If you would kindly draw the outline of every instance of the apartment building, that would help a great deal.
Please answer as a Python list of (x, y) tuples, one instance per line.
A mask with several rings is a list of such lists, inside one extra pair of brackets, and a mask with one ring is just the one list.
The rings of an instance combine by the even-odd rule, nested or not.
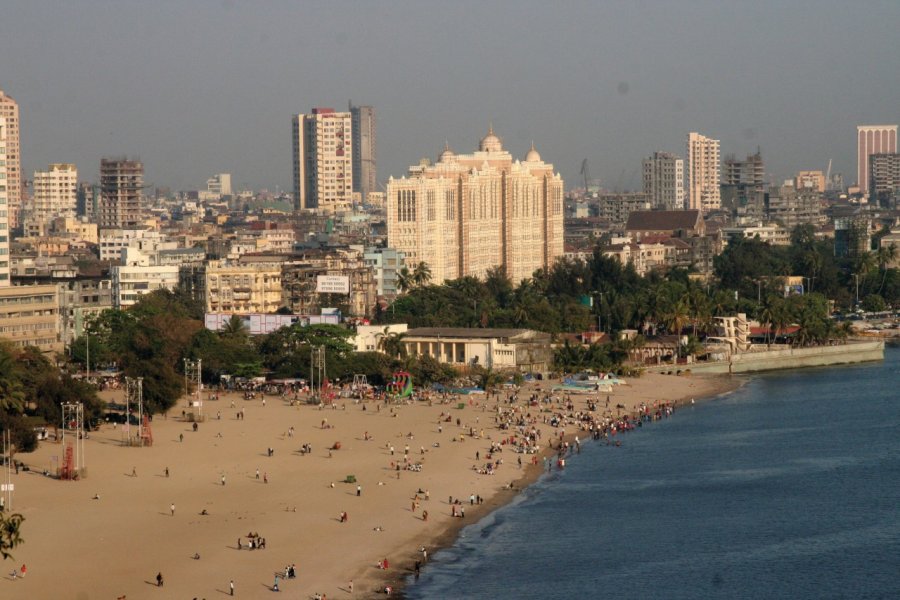
[(211, 261), (200, 269), (199, 275), (203, 278), (203, 287), (205, 299), (205, 312), (210, 313), (275, 313), (282, 305), (282, 269), (280, 261), (249, 263), (225, 261)]
[[(12, 209), (10, 205), (10, 189), (12, 185), (9, 179), (9, 171), (7, 150), (10, 136), (6, 117), (0, 115), (0, 288), (10, 286), (10, 214)], [(4, 97), (0, 89), (0, 102)], [(0, 107), (5, 106), (1, 101)]]
[[(7, 228), (11, 230), (18, 228), (20, 224), (19, 219), (22, 207), (22, 181), (20, 143), (20, 130), (19, 107), (14, 99), (0, 90), (0, 128), (3, 132), (0, 136), (0, 144), (3, 148), (2, 154), (3, 168), (1, 172), (6, 176), (0, 184), (5, 190), (0, 191), (0, 197), (5, 196), (5, 204), (0, 201), (0, 212), (6, 212), (5, 218), (0, 216), (0, 230), (4, 227), (3, 223), (5, 219)], [(2, 266), (0, 266), (0, 285), (4, 285), (2, 278)]]
[(331, 108), (314, 108), (310, 114), (298, 114), (293, 117), (292, 126), (295, 211), (314, 210), (325, 213), (340, 212), (351, 208), (353, 201), (353, 178), (352, 117), (350, 112), (336, 112)]
[(663, 152), (657, 152), (643, 161), (643, 191), (649, 198), (652, 208), (666, 210), (679, 210), (685, 208), (684, 179), (684, 160), (674, 154)]
[(688, 136), (687, 146), (688, 166), (688, 200), (686, 208), (700, 210), (705, 213), (710, 211), (719, 209), (721, 205), (720, 186), (720, 141), (713, 139), (692, 131)]
[(435, 283), (466, 276), (484, 277), (490, 269), (499, 268), (515, 283), (532, 276), (535, 270), (551, 267), (563, 253), (563, 180), (550, 164), (543, 161), (533, 145), (521, 160), (514, 159), (491, 129), (473, 154), (456, 154), (447, 146), (434, 164), (427, 160), (410, 168), (407, 175), (398, 179), (390, 178), (387, 188), (387, 215), (388, 245), (405, 254), (407, 264), (427, 263)]
[(59, 338), (60, 320), (59, 290), (57, 285), (44, 285), (12, 286), (0, 288), (0, 338), (8, 340), (17, 347), (35, 346), (44, 352), (61, 352), (65, 348)]
[(56, 218), (74, 218), (76, 213), (77, 198), (78, 172), (74, 164), (66, 163), (55, 163), (49, 165), (47, 171), (35, 171), (33, 177), (33, 195), (32, 208), (30, 212), (30, 220), (40, 223), (47, 223)]

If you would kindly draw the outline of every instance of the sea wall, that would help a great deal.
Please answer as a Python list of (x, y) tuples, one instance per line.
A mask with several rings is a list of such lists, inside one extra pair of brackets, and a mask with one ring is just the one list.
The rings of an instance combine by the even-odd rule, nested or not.
[(742, 353), (733, 356), (728, 360), (690, 364), (676, 367), (653, 367), (648, 370), (657, 371), (670, 371), (674, 368), (688, 369), (693, 373), (721, 374), (726, 373), (742, 373), (845, 364), (883, 360), (884, 356), (884, 340), (854, 340), (842, 345), (781, 349)]

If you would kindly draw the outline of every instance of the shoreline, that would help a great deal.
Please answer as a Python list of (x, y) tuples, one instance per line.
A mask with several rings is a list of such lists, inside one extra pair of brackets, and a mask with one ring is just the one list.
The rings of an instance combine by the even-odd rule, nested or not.
[[(329, 598), (349, 596), (349, 581), (353, 581), (356, 597), (372, 597), (387, 584), (400, 593), (423, 544), (431, 558), (436, 550), (454, 544), (462, 529), (512, 501), (547, 470), (540, 457), (554, 456), (559, 430), (540, 420), (560, 409), (564, 392), (556, 392), (554, 402), (532, 406), (528, 395), (547, 392), (554, 381), (521, 387), (515, 405), (504, 403), (509, 391), (490, 396), (449, 397), (394, 405), (341, 401), (333, 408), (291, 403), (273, 394), (246, 399), (237, 393), (203, 403), (206, 418), (195, 432), (190, 421), (181, 418), (182, 404), (153, 420), (154, 445), (142, 448), (124, 446), (122, 428), (106, 423), (85, 442), (87, 477), (72, 483), (40, 475), (59, 464), (61, 445), (45, 440), (35, 452), (16, 456), (32, 469), (13, 477), (17, 485), (13, 509), (25, 515), (24, 544), (15, 550), (15, 563), (27, 563), (30, 577), (16, 581), (0, 576), (0, 596), (13, 598), (44, 597), (147, 597), (157, 571), (164, 574), (167, 597), (211, 598), (227, 591), (230, 579), (236, 582), (236, 595), (255, 598), (260, 587), (272, 588), (273, 573), (295, 563), (299, 577), (281, 582), (282, 590), (304, 599), (324, 592)], [(610, 413), (630, 414), (642, 404), (703, 401), (738, 388), (746, 377), (647, 374), (606, 392), (570, 396), (577, 411), (610, 395)], [(499, 429), (495, 401), (520, 416), (531, 415), (544, 436), (537, 441), (538, 454), (523, 456), (508, 447), (493, 460), (506, 458), (492, 476), (474, 472), (478, 452), (488, 455), (491, 445), (517, 435), (513, 428)], [(483, 505), (468, 505), (466, 518), (451, 518), (448, 497), (469, 499), (470, 494), (483, 497)], [(251, 531), (267, 538), (266, 550), (237, 550), (235, 540)], [(411, 463), (421, 463), (421, 470), (397, 471), (407, 447)], [(410, 508), (416, 490), (431, 490), (430, 499)], [(568, 442), (589, 434), (563, 424)], [(538, 457), (536, 467), (524, 459), (521, 472), (516, 465), (519, 456)], [(382, 557), (391, 559), (389, 571), (374, 566)], [(123, 390), (103, 392), (106, 400), (117, 400)], [(352, 473), (362, 487), (361, 498), (354, 483), (343, 482)], [(78, 560), (83, 550), (91, 552), (91, 562)], [(308, 442), (313, 450), (307, 454), (299, 449)], [(347, 523), (338, 518), (341, 511), (350, 514)], [(341, 450), (328, 450), (340, 440)], [(423, 508), (432, 514), (424, 523)]]
[[(511, 487), (499, 490), (482, 504), (470, 508), (471, 519), (462, 519), (460, 523), (451, 523), (431, 539), (427, 547), (429, 563), (437, 552), (452, 547), (460, 538), (461, 533), (466, 527), (476, 524), (494, 512), (510, 504), (523, 492), (550, 472), (543, 467), (543, 459), (551, 460), (555, 458), (559, 451), (551, 446), (545, 446), (538, 455), (541, 460), (537, 465), (528, 464), (523, 466), (523, 475), (511, 483)], [(687, 376), (707, 382), (711, 387), (699, 396), (686, 395), (662, 401), (673, 406), (673, 414), (690, 405), (709, 402), (739, 390), (750, 381), (750, 377), (745, 375), (711, 374), (692, 374)], [(376, 579), (379, 583), (377, 589), (382, 590), (386, 586), (392, 586), (392, 597), (404, 599), (408, 590), (416, 585), (415, 580), (409, 581), (414, 575), (414, 569), (404, 568), (402, 573), (398, 576), (386, 572)], [(621, 415), (625, 419), (637, 419), (641, 413), (633, 407)], [(406, 560), (411, 565), (421, 556), (418, 550), (407, 552)], [(559, 443), (573, 444), (578, 433), (568, 432)], [(600, 440), (587, 438), (591, 442), (600, 444)], [(685, 377), (682, 375), (665, 375), (669, 377)], [(427, 569), (427, 563), (422, 563), (422, 570)]]

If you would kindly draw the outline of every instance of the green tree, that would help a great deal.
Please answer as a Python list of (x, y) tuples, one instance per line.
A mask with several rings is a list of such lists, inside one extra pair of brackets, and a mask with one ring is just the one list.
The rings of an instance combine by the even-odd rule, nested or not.
[(397, 289), (402, 293), (408, 291), (414, 287), (414, 275), (408, 268), (404, 266), (397, 273), (397, 282), (396, 280)]
[(7, 514), (6, 512), (0, 512), (0, 555), (4, 560), (13, 558), (12, 551), (25, 541), (21, 535), (21, 528), (24, 517), (18, 513)]
[(412, 274), (412, 281), (415, 286), (420, 287), (427, 285), (432, 280), (432, 273), (430, 268), (426, 262), (420, 262), (415, 265)]

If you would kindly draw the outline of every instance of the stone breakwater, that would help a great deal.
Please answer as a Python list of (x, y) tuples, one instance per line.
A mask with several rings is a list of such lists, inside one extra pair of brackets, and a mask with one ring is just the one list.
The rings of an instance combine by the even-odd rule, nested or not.
[(674, 368), (685, 370), (689, 369), (692, 373), (715, 374), (732, 374), (848, 364), (884, 360), (884, 340), (853, 340), (846, 343), (832, 346), (819, 346), (799, 348), (788, 348), (740, 353), (732, 356), (725, 360), (666, 367), (651, 367), (649, 371), (670, 371)]

